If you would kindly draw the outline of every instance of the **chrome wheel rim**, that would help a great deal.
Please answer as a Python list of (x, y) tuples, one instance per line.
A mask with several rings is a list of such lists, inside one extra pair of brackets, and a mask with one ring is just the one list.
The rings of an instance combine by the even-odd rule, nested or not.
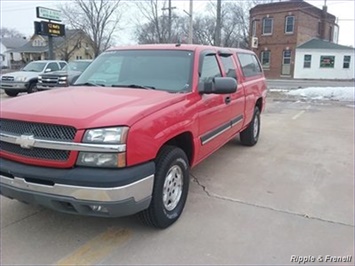
[(163, 189), (163, 202), (164, 206), (168, 211), (172, 211), (178, 204), (181, 198), (182, 193), (183, 181), (183, 172), (180, 166), (174, 165), (169, 170), (166, 176)]
[(253, 133), (254, 139), (256, 139), (258, 135), (259, 127), (259, 117), (257, 116), (256, 115), (254, 119), (254, 123), (253, 130), (254, 128)]

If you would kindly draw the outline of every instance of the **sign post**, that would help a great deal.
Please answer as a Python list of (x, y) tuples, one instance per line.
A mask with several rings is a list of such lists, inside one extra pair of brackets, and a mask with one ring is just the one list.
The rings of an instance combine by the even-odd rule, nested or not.
[(48, 22), (46, 21), (35, 22), (35, 34), (43, 35), (48, 36), (48, 49), (49, 49), (48, 53), (49, 59), (53, 60), (54, 58), (53, 47), (53, 37), (64, 36), (65, 34), (65, 25), (52, 22), (52, 21), (56, 21), (61, 22), (61, 11), (47, 8), (43, 7), (36, 7), (36, 12), (37, 18), (40, 18), (48, 20)]

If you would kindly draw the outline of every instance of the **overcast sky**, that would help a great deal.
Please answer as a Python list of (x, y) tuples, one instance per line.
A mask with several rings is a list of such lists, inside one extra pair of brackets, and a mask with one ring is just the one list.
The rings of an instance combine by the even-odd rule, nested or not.
[[(12, 28), (16, 29), (27, 36), (31, 36), (34, 30), (33, 21), (36, 20), (35, 6), (41, 6), (51, 8), (55, 8), (59, 5), (57, 4), (65, 2), (60, 0), (55, 1), (41, 0), (34, 1), (28, 0), (24, 1), (8, 0), (0, 0), (1, 19), (0, 24), (1, 27)], [(334, 15), (338, 18), (338, 22), (340, 30), (339, 39), (339, 44), (346, 45), (351, 45), (355, 48), (354, 29), (355, 31), (354, 23), (355, 25), (354, 16), (355, 8), (354, 4), (355, 0), (327, 0), (328, 12)], [(120, 32), (120, 36), (124, 36), (116, 41), (118, 45), (136, 42), (130, 37), (135, 25), (135, 21), (130, 22), (130, 18), (132, 15), (132, 10), (125, 10), (124, 20), (122, 21), (126, 28)], [(189, 0), (172, 0), (172, 5), (178, 7), (177, 11), (181, 13), (183, 9), (189, 10)], [(203, 12), (205, 9), (205, 5), (211, 0), (194, 0), (194, 12)], [(320, 8), (324, 5), (324, 0), (306, 0), (311, 4)], [(65, 1), (70, 3), (70, 0)]]

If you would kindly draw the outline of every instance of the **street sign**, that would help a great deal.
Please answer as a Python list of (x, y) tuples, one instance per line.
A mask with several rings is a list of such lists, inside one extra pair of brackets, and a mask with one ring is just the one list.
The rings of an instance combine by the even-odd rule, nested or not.
[(61, 11), (47, 8), (43, 7), (36, 7), (36, 12), (37, 18), (48, 19), (48, 20), (61, 21)]
[(39, 21), (41, 22), (36, 22), (34, 23), (35, 27), (35, 34), (49, 36), (55, 37), (60, 36), (64, 36), (65, 34), (65, 25), (51, 22), (43, 21)]

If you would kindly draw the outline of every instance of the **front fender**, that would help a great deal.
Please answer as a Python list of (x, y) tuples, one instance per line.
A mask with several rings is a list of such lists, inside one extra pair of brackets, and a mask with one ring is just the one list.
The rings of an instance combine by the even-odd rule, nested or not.
[(198, 135), (198, 124), (195, 109), (194, 111), (195, 105), (187, 105), (185, 101), (165, 108), (142, 119), (136, 123), (130, 128), (127, 139), (127, 165), (129, 166), (142, 163), (153, 160), (155, 159), (161, 147), (170, 140), (179, 135), (188, 132), (194, 136)]

